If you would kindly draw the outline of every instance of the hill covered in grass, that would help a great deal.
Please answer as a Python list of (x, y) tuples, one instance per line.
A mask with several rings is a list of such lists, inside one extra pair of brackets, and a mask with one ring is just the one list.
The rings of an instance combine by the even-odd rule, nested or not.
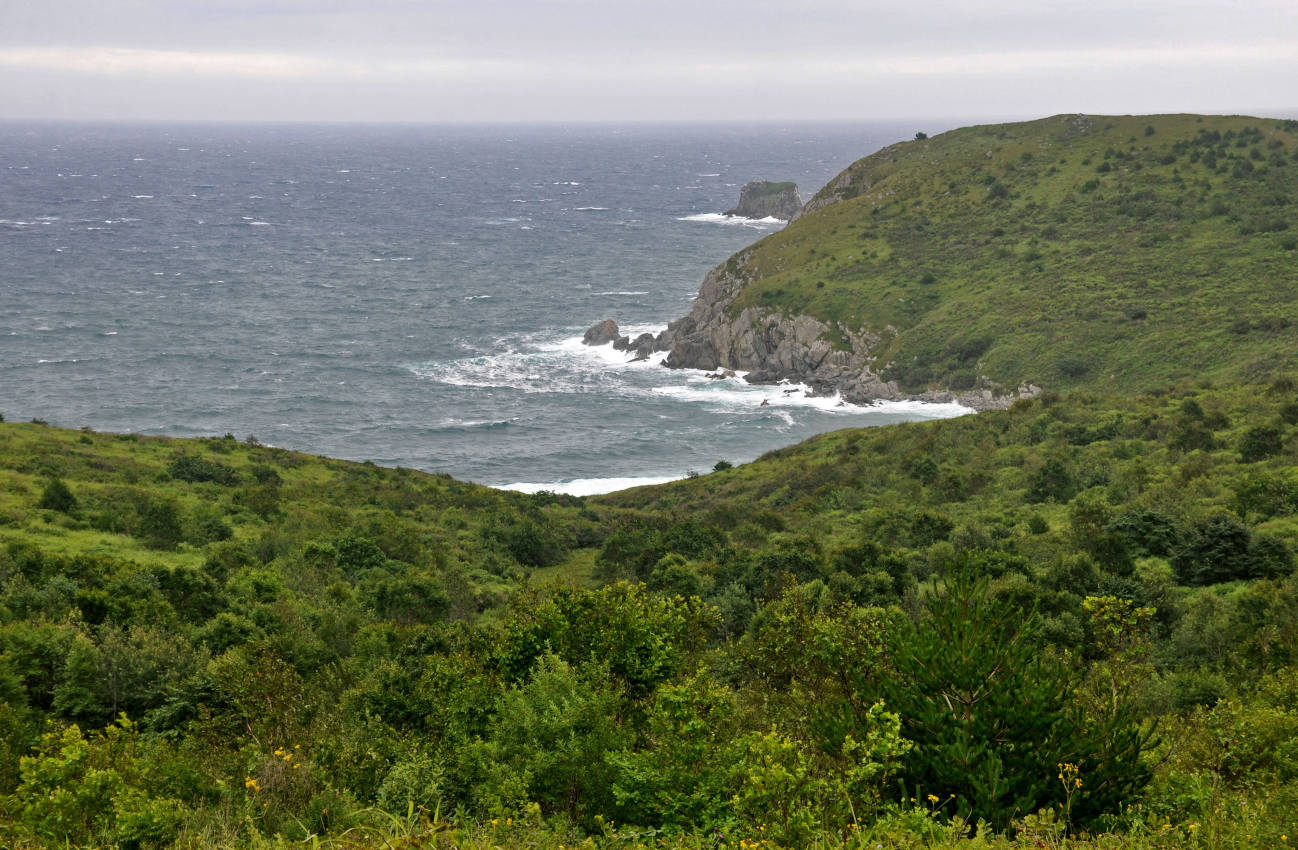
[(1298, 237), (1290, 204), (1298, 191), (1298, 122), (1242, 117), (1182, 115), (1110, 116), (1061, 115), (1032, 122), (972, 127), (889, 146), (853, 164), (817, 193), (789, 226), (741, 252), (711, 273), (691, 314), (667, 332), (671, 365), (751, 369), (767, 380), (790, 376), (859, 400), (955, 390), (976, 399), (1030, 385), (1056, 389), (1082, 387), (1108, 392), (1143, 391), (1195, 376), (1227, 382), (1262, 381), (1298, 366), (1298, 320), (1291, 297), (1298, 284)]

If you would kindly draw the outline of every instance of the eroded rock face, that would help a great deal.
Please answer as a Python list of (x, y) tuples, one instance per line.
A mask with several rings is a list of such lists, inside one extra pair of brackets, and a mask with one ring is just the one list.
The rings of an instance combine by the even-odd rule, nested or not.
[[(1001, 394), (985, 389), (957, 392), (929, 392), (918, 396), (903, 394), (895, 382), (886, 381), (872, 369), (872, 350), (883, 338), (869, 333), (859, 333), (841, 325), (833, 326), (807, 315), (786, 316), (778, 311), (749, 307), (732, 317), (726, 310), (748, 281), (743, 274), (745, 256), (709, 271), (689, 315), (672, 322), (654, 342), (655, 350), (669, 352), (663, 364), (670, 368), (688, 368), (712, 371), (719, 369), (746, 371), (749, 383), (775, 383), (786, 380), (809, 385), (814, 393), (824, 395), (841, 394), (844, 400), (856, 404), (911, 398), (934, 402), (956, 402), (977, 410), (1007, 407), (1016, 397), (1035, 395), (1040, 389), (1032, 386)], [(848, 341), (846, 347), (829, 342), (834, 337)]]
[(791, 182), (777, 183), (766, 181), (750, 181), (741, 188), (739, 203), (735, 208), (727, 211), (726, 215), (740, 216), (753, 219), (772, 218), (788, 220), (795, 216), (802, 206), (802, 202), (795, 184)]

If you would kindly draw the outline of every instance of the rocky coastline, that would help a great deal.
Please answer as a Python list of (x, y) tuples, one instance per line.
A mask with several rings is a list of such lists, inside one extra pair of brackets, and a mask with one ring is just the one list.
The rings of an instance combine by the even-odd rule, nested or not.
[[(616, 322), (607, 319), (591, 327), (582, 338), (587, 345), (613, 344), (615, 348), (632, 354), (634, 360), (644, 360), (656, 353), (667, 353), (662, 364), (668, 368), (691, 369), (723, 373), (746, 372), (745, 380), (759, 385), (786, 381), (808, 385), (814, 395), (827, 396), (838, 394), (848, 403), (866, 405), (879, 401), (911, 400), (935, 403), (957, 403), (975, 410), (1005, 409), (1017, 398), (1034, 396), (1042, 390), (1033, 384), (1002, 391), (986, 388), (961, 391), (935, 390), (917, 394), (903, 392), (895, 382), (884, 380), (872, 367), (871, 349), (880, 342), (880, 336), (859, 333), (841, 325), (833, 326), (807, 315), (785, 315), (778, 311), (747, 308), (732, 317), (727, 309), (747, 282), (743, 275), (744, 257), (740, 255), (737, 260), (712, 269), (706, 276), (689, 314), (673, 321), (657, 337), (646, 333), (633, 339), (620, 333)], [(849, 342), (850, 348), (835, 347), (828, 338), (830, 331)]]

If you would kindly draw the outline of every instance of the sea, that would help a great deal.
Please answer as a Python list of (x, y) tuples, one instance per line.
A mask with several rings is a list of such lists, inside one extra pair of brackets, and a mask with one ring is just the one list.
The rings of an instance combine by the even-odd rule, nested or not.
[(946, 127), (879, 123), (516, 126), (132, 124), (0, 123), (0, 411), (10, 422), (37, 419), (65, 427), (183, 437), (226, 434), (311, 453), (437, 472), (496, 487), (588, 494), (707, 472), (721, 459), (736, 464), (825, 431), (965, 414), (961, 406), (894, 403), (863, 407), (809, 394), (799, 385), (761, 386), (629, 359), (622, 352), (580, 344), (585, 328), (610, 317), (633, 337), (687, 313), (707, 270), (785, 223), (724, 216), (747, 180), (794, 180), (806, 200), (845, 166), (887, 144)]

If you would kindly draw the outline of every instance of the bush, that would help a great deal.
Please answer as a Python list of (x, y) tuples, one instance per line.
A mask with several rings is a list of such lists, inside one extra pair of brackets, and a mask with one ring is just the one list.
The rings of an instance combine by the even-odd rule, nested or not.
[(37, 505), (39, 509), (56, 511), (64, 513), (71, 513), (77, 507), (77, 500), (63, 481), (57, 477), (53, 477), (47, 484)]
[(1185, 585), (1200, 586), (1261, 576), (1265, 566), (1258, 562), (1251, 530), (1231, 514), (1216, 514), (1191, 526), (1184, 536), (1184, 541), (1173, 557), (1172, 564), (1178, 582)]
[(1273, 426), (1256, 426), (1247, 430), (1241, 438), (1239, 444), (1240, 458), (1241, 462), (1254, 462), (1282, 452), (1282, 435), (1280, 430)]
[(147, 502), (139, 513), (139, 520), (136, 530), (136, 536), (142, 538), (150, 548), (165, 550), (174, 549), (183, 539), (183, 530), (181, 525), (179, 512), (174, 502), (167, 500)]
[(238, 483), (238, 476), (233, 470), (219, 463), (194, 455), (183, 454), (175, 458), (168, 466), (168, 475), (174, 479), (195, 483), (204, 482), (213, 482), (225, 486), (232, 486)]
[(1049, 660), (1039, 641), (1040, 618), (1015, 606), (1000, 604), (989, 597), (987, 582), (972, 580), (962, 570), (949, 579), (945, 593), (930, 596), (924, 618), (894, 631), (888, 640), (896, 672), (878, 685), (885, 704), (902, 718), (901, 734), (916, 744), (904, 760), (903, 776), (915, 798), (929, 792), (954, 795), (954, 812), (967, 819), (982, 819), (1001, 830), (1016, 816), (1066, 802), (1062, 787), (1054, 778), (1060, 764), (1080, 765), (1085, 785), (1071, 797), (1072, 815), (1082, 823), (1134, 799), (1151, 774), (1140, 755), (1151, 743), (1120, 692), (1109, 712), (1088, 716), (1072, 698), (1081, 681), (1071, 669)]

